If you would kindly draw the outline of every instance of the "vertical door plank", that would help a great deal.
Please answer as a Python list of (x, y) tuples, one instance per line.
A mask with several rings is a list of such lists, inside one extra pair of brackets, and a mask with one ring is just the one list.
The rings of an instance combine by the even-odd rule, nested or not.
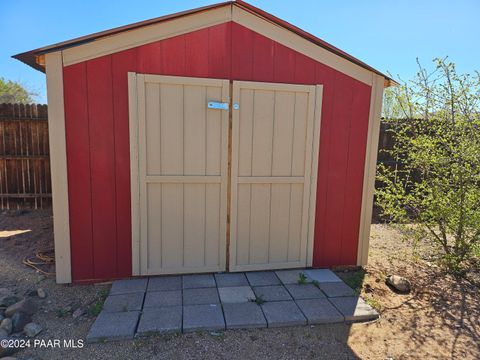
[(233, 166), (237, 166), (238, 176), (252, 176), (252, 170), (253, 130), (254, 108), (254, 91), (250, 89), (240, 89), (240, 97), (239, 102), (241, 105), (239, 120), (237, 125), (238, 129), (238, 134), (233, 134), (236, 136), (235, 140), (238, 144), (238, 150), (236, 155), (238, 158), (238, 163)]
[(205, 215), (206, 211), (205, 194), (205, 184), (185, 184), (184, 189), (184, 267), (199, 268), (205, 266)]
[(147, 262), (146, 267), (149, 269), (159, 269), (162, 265), (162, 188), (162, 184), (148, 184), (146, 189), (147, 193), (146, 199), (147, 211), (147, 234), (148, 240)]
[(302, 220), (304, 215), (303, 212), (303, 195), (304, 188), (303, 184), (291, 184), (290, 205), (290, 219), (289, 234), (288, 257), (288, 261), (292, 262), (301, 260), (301, 248), (300, 248), (302, 241)]
[(282, 91), (277, 91), (275, 98), (275, 118), (273, 140), (272, 176), (290, 176), (292, 172), (292, 157), (293, 135), (295, 131), (294, 127), (295, 107), (295, 93)]
[(290, 184), (272, 184), (271, 187), (270, 223), (269, 254), (269, 263), (273, 263), (288, 262), (289, 233), (290, 213)]
[(161, 144), (160, 138), (161, 140), (160, 117), (160, 85), (155, 83), (145, 83), (145, 119), (146, 153), (146, 175), (157, 175), (161, 174), (161, 150), (160, 152)]
[(274, 119), (275, 115), (274, 111), (275, 95), (274, 91), (259, 90), (255, 90), (254, 97), (254, 106), (252, 160), (252, 176), (271, 176), (272, 164), (272, 153), (273, 135)]
[[(307, 124), (307, 118), (308, 114), (309, 98), (307, 93), (295, 93), (295, 119), (293, 139), (292, 158), (292, 176), (303, 176), (305, 172), (305, 155), (306, 151), (311, 151), (310, 147), (306, 150)], [(310, 101), (314, 101), (311, 98)]]
[(250, 231), (251, 225), (250, 221), (251, 217), (251, 184), (237, 184), (237, 195), (236, 200), (237, 204), (236, 219), (236, 228), (231, 228), (231, 233), (235, 232), (235, 244), (236, 252), (235, 265), (246, 265), (250, 263)]
[[(222, 123), (222, 111), (210, 111), (206, 110), (206, 127), (204, 133), (206, 140), (206, 164), (205, 175), (212, 176), (216, 175), (217, 176), (221, 175), (222, 165), (222, 155), (227, 157), (227, 154), (222, 154), (222, 126), (227, 126)], [(217, 101), (222, 101), (222, 93), (220, 88), (216, 87), (206, 87), (206, 97), (205, 102), (210, 100)]]
[(223, 266), (225, 265), (218, 262), (221, 258), (219, 251), (220, 251), (220, 242), (224, 237), (225, 234), (220, 234), (221, 222), (225, 219), (220, 215), (221, 203), (221, 188), (220, 184), (206, 184), (205, 187), (205, 259), (205, 266)]
[(162, 232), (161, 236), (162, 240), (162, 264), (163, 268), (180, 268), (183, 266), (184, 232), (184, 226), (183, 221), (184, 215), (183, 184), (164, 184), (162, 187), (162, 208), (161, 212), (162, 216)]
[(250, 264), (264, 264), (268, 263), (269, 239), (270, 217), (270, 184), (253, 184), (252, 187), (250, 215)]
[(206, 124), (207, 120), (206, 109), (206, 90), (204, 86), (196, 86), (184, 85), (184, 114), (183, 118), (184, 126), (184, 168), (183, 175), (205, 175), (206, 167)]
[(160, 139), (161, 147), (161, 175), (183, 175), (184, 165), (183, 161), (184, 157), (184, 141), (183, 118), (184, 111), (183, 92), (183, 85), (162, 84), (160, 93), (161, 111), (161, 135)]

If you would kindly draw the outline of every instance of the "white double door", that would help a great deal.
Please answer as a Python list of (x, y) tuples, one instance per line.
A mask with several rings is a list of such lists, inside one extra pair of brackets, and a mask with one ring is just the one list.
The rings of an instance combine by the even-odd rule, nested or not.
[(321, 87), (299, 85), (244, 82), (233, 82), (232, 87), (228, 80), (207, 79), (130, 74), (130, 123), (132, 158), (132, 202), (134, 275), (189, 273), (220, 271), (239, 271), (302, 267), (308, 264), (308, 251), (311, 234), (314, 201), (312, 191), (312, 167), (318, 151), (318, 138), (313, 135), (319, 131), (315, 113), (321, 102)]

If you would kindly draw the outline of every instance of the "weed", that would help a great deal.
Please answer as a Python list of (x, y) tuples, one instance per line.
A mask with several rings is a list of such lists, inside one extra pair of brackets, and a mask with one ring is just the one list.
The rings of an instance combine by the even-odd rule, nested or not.
[(382, 309), (382, 306), (379, 301), (372, 297), (367, 297), (364, 299), (366, 303), (375, 309), (379, 311)]
[[(105, 300), (108, 295), (108, 291), (104, 290), (103, 290), (101, 291), (100, 291), (99, 295), (95, 302), (88, 308), (88, 312), (90, 316), (98, 316), (102, 310), (103, 308), (103, 304)], [(123, 311), (127, 311), (126, 306), (125, 306)]]
[(64, 318), (68, 316), (69, 316), (70, 312), (68, 309), (58, 309), (56, 313), (57, 317), (60, 318)]
[(299, 283), (297, 284), (303, 285), (308, 283), (308, 279), (306, 275), (302, 272), (300, 273), (299, 274), (299, 278), (297, 282)]

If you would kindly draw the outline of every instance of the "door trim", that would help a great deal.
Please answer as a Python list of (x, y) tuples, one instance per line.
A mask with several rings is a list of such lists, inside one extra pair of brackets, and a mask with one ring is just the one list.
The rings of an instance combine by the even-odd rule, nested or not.
[(129, 117), (130, 153), (131, 202), (132, 250), (132, 276), (140, 275), (140, 210), (139, 198), (140, 200), (139, 177), (138, 148), (138, 134), (137, 81), (137, 74), (129, 71), (128, 76)]
[[(280, 177), (276, 178), (282, 183), (306, 183), (308, 190), (304, 192), (303, 204), (307, 214), (302, 220), (302, 237), (306, 240), (305, 246), (301, 249), (305, 263), (297, 263), (293, 262), (262, 264), (257, 267), (251, 264), (247, 265), (236, 265), (236, 251), (237, 203), (238, 183), (268, 183), (269, 179), (265, 177), (241, 177), (237, 176), (238, 150), (238, 140), (232, 138), (232, 154), (230, 184), (230, 199), (231, 205), (230, 212), (229, 272), (244, 271), (266, 270), (284, 268), (312, 266), (313, 260), (313, 253), (314, 233), (317, 180), (322, 101), (323, 95), (323, 85), (304, 85), (273, 83), (241, 81), (234, 81), (232, 102), (239, 98), (240, 87), (251, 87), (260, 90), (294, 90), (312, 93), (313, 98), (309, 105), (308, 112), (313, 118), (313, 122), (307, 125), (307, 142), (311, 147), (307, 145), (305, 177)], [(239, 111), (232, 110), (233, 127), (232, 134), (238, 134), (239, 118)]]
[(311, 172), (310, 193), (309, 218), (307, 248), (307, 267), (312, 267), (313, 263), (314, 233), (315, 229), (316, 202), (318, 173), (319, 153), (320, 145), (321, 121), (323, 98), (323, 85), (316, 85), (314, 121), (313, 133), (312, 156)]

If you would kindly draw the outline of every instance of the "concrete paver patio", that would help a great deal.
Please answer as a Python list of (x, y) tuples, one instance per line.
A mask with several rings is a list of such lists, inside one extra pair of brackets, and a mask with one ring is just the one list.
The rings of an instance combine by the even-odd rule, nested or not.
[(115, 281), (100, 313), (87, 336), (87, 342), (129, 339), (154, 333), (183, 332), (206, 330), (215, 331), (227, 329), (292, 326), (312, 324), (364, 321), (372, 320), (378, 318), (378, 313), (331, 271), (324, 269), (296, 269), (291, 270), (173, 276), (165, 276)]

